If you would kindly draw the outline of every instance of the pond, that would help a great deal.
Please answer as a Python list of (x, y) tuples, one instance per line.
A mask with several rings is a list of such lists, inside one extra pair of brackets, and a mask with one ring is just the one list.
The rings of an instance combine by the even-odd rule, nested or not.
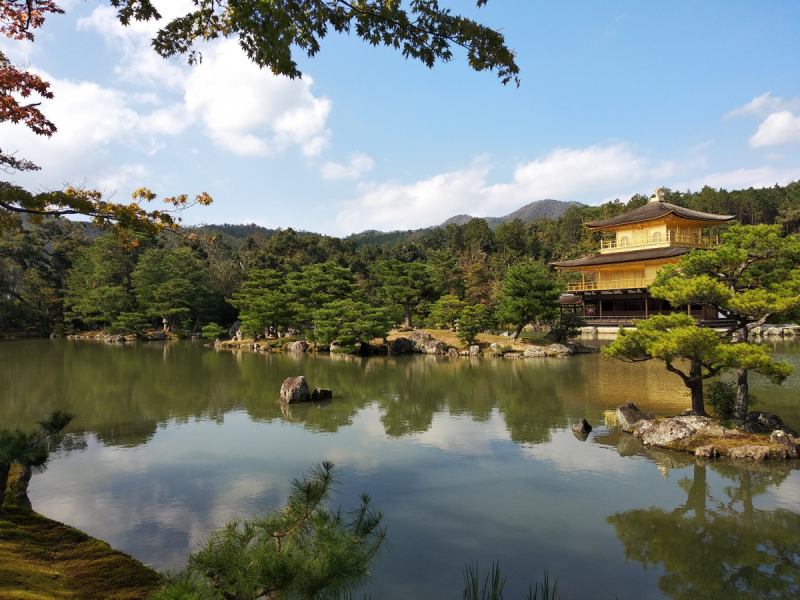
[[(283, 503), (291, 480), (324, 459), (340, 467), (341, 485), (335, 503), (350, 509), (366, 491), (385, 514), (391, 546), (374, 570), (368, 594), (377, 599), (461, 597), (463, 564), (478, 562), (484, 568), (497, 560), (508, 579), (505, 598), (521, 598), (546, 570), (572, 598), (784, 598), (800, 594), (800, 473), (797, 462), (732, 464), (725, 459), (703, 464), (686, 454), (646, 450), (604, 423), (605, 412), (630, 399), (643, 409), (671, 415), (689, 406), (688, 395), (679, 378), (656, 363), (628, 365), (594, 354), (561, 359), (452, 359), (424, 356), (356, 358), (338, 355), (291, 355), (217, 351), (192, 342), (117, 344), (59, 339), (0, 342), (0, 424), (27, 427), (57, 407), (77, 415), (65, 446), (56, 452), (47, 472), (33, 477), (29, 492), (35, 510), (102, 539), (159, 570), (183, 567), (187, 554), (234, 513), (245, 516)], [(750, 387), (761, 402), (759, 409), (777, 412), (793, 429), (800, 429), (800, 375), (796, 373), (779, 388), (755, 376)], [(276, 398), (285, 377), (303, 374), (312, 386), (333, 388), (334, 400), (310, 405), (281, 407)], [(776, 355), (800, 367), (800, 342), (775, 342)], [(570, 432), (571, 423), (584, 417), (596, 428), (583, 443)]]

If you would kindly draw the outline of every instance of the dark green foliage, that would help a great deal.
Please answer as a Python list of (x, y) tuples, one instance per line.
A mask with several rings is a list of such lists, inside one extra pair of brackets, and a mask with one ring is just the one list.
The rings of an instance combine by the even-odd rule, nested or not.
[(380, 283), (379, 294), (388, 302), (398, 304), (403, 307), (405, 320), (404, 326), (413, 327), (411, 312), (423, 299), (429, 298), (434, 294), (430, 270), (427, 265), (419, 263), (404, 263), (394, 259), (390, 259), (379, 263), (375, 267), (375, 273)]
[(431, 305), (429, 316), (429, 321), (431, 325), (438, 328), (443, 327), (449, 329), (454, 327), (461, 315), (465, 305), (457, 296), (451, 295), (444, 295)]
[[(711, 381), (705, 388), (705, 402), (713, 411), (716, 416), (722, 419), (730, 419), (734, 417), (734, 413), (737, 394), (737, 385), (733, 382)], [(748, 394), (748, 406), (755, 405), (757, 401), (754, 395)]]
[(203, 327), (202, 330), (203, 337), (206, 339), (213, 340), (219, 339), (227, 330), (219, 325), (215, 323), (210, 323)]
[(49, 459), (50, 445), (70, 422), (74, 416), (59, 410), (55, 410), (38, 424), (39, 428), (31, 432), (24, 432), (18, 429), (12, 430), (0, 426), (0, 508), (3, 504), (11, 464), (17, 463), (24, 469), (33, 472), (44, 470)]
[(550, 338), (556, 342), (565, 342), (572, 338), (580, 334), (580, 328), (586, 326), (585, 321), (576, 313), (568, 311), (559, 315), (552, 325)]
[(362, 494), (359, 507), (347, 513), (329, 508), (337, 483), (336, 471), (332, 463), (325, 462), (313, 468), (300, 480), (295, 480), (285, 507), (272, 510), (248, 520), (234, 518), (223, 528), (212, 533), (203, 548), (190, 555), (187, 569), (163, 592), (152, 596), (153, 600), (172, 600), (192, 598), (207, 600), (254, 599), (261, 597), (290, 599), (341, 597), (361, 589), (369, 580), (369, 571), (378, 558), (386, 536), (386, 529), (382, 527), (382, 514), (372, 508), (369, 495)]
[(313, 332), (313, 339), (322, 344), (330, 344), (336, 341), (340, 346), (351, 347), (358, 343), (365, 344), (376, 338), (385, 338), (391, 326), (387, 311), (353, 299), (335, 301), (325, 305), (316, 311), (314, 317), (315, 328)]
[(553, 317), (556, 311), (556, 302), (561, 293), (561, 287), (548, 270), (541, 266), (534, 264), (525, 264), (509, 268), (502, 285), (498, 300), (499, 306), (498, 319), (510, 323), (516, 328), (510, 337), (516, 340), (525, 325), (536, 319), (549, 319)]
[(229, 301), (231, 305), (238, 309), (244, 335), (248, 337), (257, 337), (266, 334), (270, 327), (277, 334), (278, 329), (289, 324), (292, 312), (288, 305), (287, 293), (284, 288), (284, 278), (281, 273), (272, 269), (259, 269), (251, 271), (240, 292), (234, 293)]
[(123, 312), (117, 316), (113, 323), (106, 328), (107, 332), (113, 334), (121, 334), (132, 333), (139, 335), (152, 324), (152, 320), (142, 313), (136, 312)]
[(476, 335), (490, 326), (490, 314), (488, 309), (482, 304), (476, 305), (468, 305), (463, 308), (458, 323), (458, 328), (457, 337), (467, 346), (476, 344)]

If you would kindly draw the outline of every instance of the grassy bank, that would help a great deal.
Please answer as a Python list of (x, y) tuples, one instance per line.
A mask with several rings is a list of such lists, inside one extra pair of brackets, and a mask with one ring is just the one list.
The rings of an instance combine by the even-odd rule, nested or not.
[(161, 578), (156, 572), (129, 556), (113, 549), (107, 544), (72, 528), (25, 509), (7, 507), (0, 509), (0, 600), (37, 600), (64, 599), (87, 600), (136, 600), (143, 599), (161, 586)]

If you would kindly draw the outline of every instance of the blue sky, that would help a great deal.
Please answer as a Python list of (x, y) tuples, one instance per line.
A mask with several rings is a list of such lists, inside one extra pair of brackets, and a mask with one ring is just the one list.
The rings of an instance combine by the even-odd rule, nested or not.
[[(329, 35), (315, 59), (297, 55), (304, 77), (293, 82), (252, 66), (232, 39), (203, 47), (204, 62), (197, 67), (159, 58), (148, 46), (156, 24), (120, 27), (107, 3), (67, 1), (65, 16), (51, 16), (33, 44), (2, 39), (0, 47), (11, 59), (47, 77), (57, 98), (41, 105), (60, 130), (50, 139), (38, 138), (17, 125), (0, 124), (0, 147), (37, 162), (43, 171), (12, 176), (14, 181), (31, 189), (58, 189), (69, 183), (99, 188), (125, 203), (134, 189), (148, 186), (161, 197), (206, 191), (214, 197), (214, 205), (185, 212), (185, 223), (256, 223), (269, 227), (291, 227), (341, 236), (368, 229), (391, 230), (429, 226), (458, 213), (498, 217), (536, 199), (551, 198), (595, 204), (664, 186), (680, 189), (761, 187), (800, 179), (800, 13), (795, 2), (701, 2), (492, 0), (479, 11), (472, 1), (444, 0), (440, 3), (502, 30), (521, 67), (522, 86), (502, 86), (493, 74), (471, 72), (459, 51), (452, 62), (429, 69), (389, 49), (371, 47), (354, 37)], [(179, 14), (188, 4), (156, 1), (165, 16)]]

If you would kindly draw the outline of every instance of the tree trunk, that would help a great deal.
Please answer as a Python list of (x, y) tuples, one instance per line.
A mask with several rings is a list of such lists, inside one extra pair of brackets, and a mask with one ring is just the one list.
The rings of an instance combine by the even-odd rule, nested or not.
[(405, 316), (404, 326), (411, 328), (412, 324), (411, 316), (410, 305), (409, 303), (403, 303), (404, 314)]
[(509, 337), (510, 339), (515, 340), (518, 338), (522, 331), (526, 323), (521, 323), (523, 324), (518, 325), (515, 330)]
[(10, 504), (17, 507), (32, 510), (31, 502), (27, 494), (28, 487), (33, 473), (31, 467), (24, 467), (16, 462), (10, 468), (7, 486), (6, 497), (6, 501)]
[(702, 365), (698, 362), (691, 362), (690, 375), (685, 382), (691, 393), (692, 411), (698, 415), (705, 415), (702, 370)]
[(746, 417), (748, 410), (748, 394), (749, 390), (748, 377), (748, 371), (745, 369), (738, 369), (737, 374), (737, 394), (734, 409), (734, 419), (742, 420)]
[(8, 477), (10, 469), (10, 463), (0, 462), (0, 509), (2, 509), (2, 506), (5, 499), (6, 488), (8, 481)]

